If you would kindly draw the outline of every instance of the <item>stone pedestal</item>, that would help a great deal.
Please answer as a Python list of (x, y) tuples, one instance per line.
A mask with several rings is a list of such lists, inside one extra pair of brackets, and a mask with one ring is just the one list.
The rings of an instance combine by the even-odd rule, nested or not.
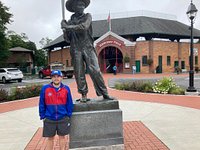
[(71, 121), (70, 138), (69, 147), (70, 149), (99, 150), (108, 150), (106, 149), (120, 150), (124, 149), (123, 146), (123, 137), (122, 116), (122, 112), (119, 108), (119, 106), (118, 101), (114, 100), (115, 101), (90, 101), (86, 103), (75, 103), (75, 107), (73, 115)]

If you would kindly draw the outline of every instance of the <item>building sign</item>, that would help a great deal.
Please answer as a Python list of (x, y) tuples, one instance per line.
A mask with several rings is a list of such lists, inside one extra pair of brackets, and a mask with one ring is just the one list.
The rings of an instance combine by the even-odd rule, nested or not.
[(101, 43), (98, 45), (100, 48), (106, 45), (112, 44), (116, 45), (120, 47), (122, 46), (122, 44), (116, 41), (112, 40), (107, 40), (109, 41), (105, 41)]

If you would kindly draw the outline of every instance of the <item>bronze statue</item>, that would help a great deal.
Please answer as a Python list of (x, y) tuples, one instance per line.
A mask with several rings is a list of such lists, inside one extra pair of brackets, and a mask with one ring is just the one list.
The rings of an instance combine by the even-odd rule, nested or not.
[(64, 39), (68, 42), (70, 42), (70, 52), (75, 72), (75, 77), (79, 93), (82, 94), (82, 98), (79, 100), (82, 102), (86, 102), (87, 100), (88, 87), (86, 82), (85, 73), (86, 69), (85, 71), (86, 66), (87, 66), (89, 74), (93, 82), (96, 92), (97, 96), (101, 96), (103, 95), (104, 100), (112, 100), (115, 98), (108, 96), (108, 92), (103, 79), (98, 62), (96, 51), (93, 45), (94, 41), (92, 35), (92, 17), (90, 13), (84, 13), (84, 9), (90, 4), (90, 0), (68, 0), (66, 3), (66, 9), (69, 11), (74, 13), (69, 21), (63, 20), (62, 19), (61, 26), (62, 30), (63, 28), (64, 35)]

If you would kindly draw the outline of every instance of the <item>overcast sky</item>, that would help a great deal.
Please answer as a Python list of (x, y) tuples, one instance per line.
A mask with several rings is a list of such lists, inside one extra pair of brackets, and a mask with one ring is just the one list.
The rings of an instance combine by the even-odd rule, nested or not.
[[(60, 24), (62, 17), (61, 4), (61, 0), (1, 0), (6, 6), (10, 8), (10, 12), (14, 15), (12, 19), (14, 22), (10, 25), (8, 27), (9, 30), (12, 30), (19, 34), (22, 33), (26, 33), (30, 40), (36, 43), (39, 49), (39, 41), (44, 37), (48, 37), (53, 40), (62, 34), (62, 30), (60, 28)], [(89, 7), (84, 12), (90, 12), (93, 16), (93, 18), (98, 18), (99, 14), (105, 14), (100, 16), (105, 17), (107, 20), (106, 14), (111, 13), (111, 20), (113, 15), (115, 17), (115, 13), (145, 10), (167, 14), (175, 15), (178, 21), (188, 25), (190, 24), (186, 14), (186, 12), (190, 3), (190, 0), (91, 0)], [(200, 0), (193, 0), (193, 2), (196, 6), (199, 11), (196, 19), (194, 27), (200, 30)], [(67, 21), (70, 17), (71, 13), (65, 12)]]

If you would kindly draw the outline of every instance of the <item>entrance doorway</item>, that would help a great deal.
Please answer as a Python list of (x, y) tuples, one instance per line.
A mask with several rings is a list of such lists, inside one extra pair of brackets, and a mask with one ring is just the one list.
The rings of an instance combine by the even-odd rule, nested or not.
[(118, 73), (123, 72), (123, 55), (121, 51), (118, 48), (110, 46), (105, 48), (103, 48), (98, 57), (99, 59), (99, 63), (101, 70), (101, 72), (108, 73), (113, 73), (113, 66), (117, 66), (117, 71)]
[(140, 73), (140, 60), (136, 60), (135, 62), (136, 66), (136, 73)]
[(158, 56), (158, 66), (156, 68), (156, 73), (162, 73), (162, 56)]

